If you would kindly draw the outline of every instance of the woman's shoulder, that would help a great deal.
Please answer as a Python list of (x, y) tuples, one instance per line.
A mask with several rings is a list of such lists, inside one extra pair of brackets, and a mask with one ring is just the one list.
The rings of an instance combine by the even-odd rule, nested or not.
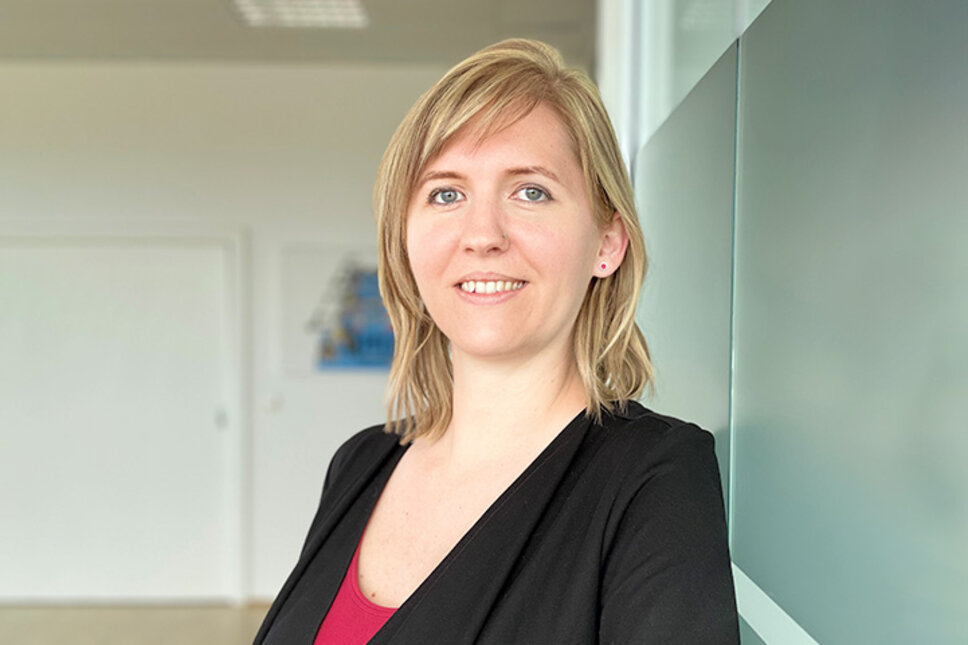
[(388, 432), (385, 424), (377, 424), (360, 430), (345, 440), (337, 450), (336, 455), (342, 454), (346, 455), (377, 450), (382, 450), (399, 442), (399, 436)]
[(597, 428), (599, 436), (603, 440), (644, 447), (670, 440), (688, 443), (704, 443), (713, 441), (713, 434), (691, 422), (659, 413), (647, 408), (637, 401), (630, 400), (617, 407), (611, 412), (603, 413), (602, 420)]
[(661, 414), (647, 408), (635, 401), (628, 401), (609, 413), (604, 413), (601, 423), (593, 425), (592, 431), (589, 435), (589, 446), (595, 454), (597, 461), (606, 463), (611, 467), (642, 475), (653, 473), (658, 469), (673, 468), (709, 471), (710, 467), (715, 468), (715, 440), (713, 434), (693, 423), (674, 417)]
[(385, 424), (378, 424), (363, 429), (354, 434), (341, 444), (332, 457), (326, 478), (327, 485), (342, 472), (353, 472), (370, 466), (399, 446), (399, 437), (386, 431)]

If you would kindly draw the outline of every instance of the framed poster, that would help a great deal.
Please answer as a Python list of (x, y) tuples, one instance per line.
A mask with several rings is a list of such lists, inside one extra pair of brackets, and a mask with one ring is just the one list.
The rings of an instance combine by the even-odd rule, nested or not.
[(389, 369), (393, 354), (393, 337), (388, 316), (379, 293), (376, 250), (361, 251), (356, 249), (297, 246), (282, 247), (280, 256), (282, 357), (284, 371), (291, 375), (305, 375), (312, 372), (364, 368)]

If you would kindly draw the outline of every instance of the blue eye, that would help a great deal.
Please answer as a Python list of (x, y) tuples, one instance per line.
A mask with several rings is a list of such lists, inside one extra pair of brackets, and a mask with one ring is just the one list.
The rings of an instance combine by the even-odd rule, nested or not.
[(550, 195), (544, 190), (535, 186), (527, 186), (518, 190), (517, 194), (519, 198), (527, 202), (541, 202), (550, 200)]
[(439, 205), (450, 205), (460, 201), (462, 196), (460, 192), (454, 189), (445, 188), (433, 191), (430, 195), (430, 202)]

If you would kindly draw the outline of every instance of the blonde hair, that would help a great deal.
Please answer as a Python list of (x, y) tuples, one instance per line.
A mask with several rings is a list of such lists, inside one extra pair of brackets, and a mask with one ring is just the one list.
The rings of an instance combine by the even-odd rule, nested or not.
[(610, 121), (595, 86), (581, 70), (566, 68), (558, 51), (539, 41), (512, 39), (489, 46), (456, 65), (415, 103), (394, 134), (380, 164), (374, 194), (374, 208), (378, 223), (380, 290), (394, 330), (395, 344), (387, 396), (389, 431), (400, 434), (402, 444), (422, 435), (439, 437), (451, 420), (453, 376), (448, 340), (435, 324), (420, 299), (406, 252), (406, 222), (408, 206), (419, 174), (471, 118), (480, 124), (481, 139), (525, 116), (541, 102), (555, 109), (572, 139), (600, 229), (608, 225), (617, 212), (630, 239), (624, 260), (612, 276), (592, 279), (574, 326), (574, 352), (587, 395), (587, 413), (599, 421), (602, 409), (610, 411), (627, 399), (638, 398), (654, 377), (646, 342), (635, 321), (636, 306), (646, 268), (645, 247), (634, 204), (632, 189)]

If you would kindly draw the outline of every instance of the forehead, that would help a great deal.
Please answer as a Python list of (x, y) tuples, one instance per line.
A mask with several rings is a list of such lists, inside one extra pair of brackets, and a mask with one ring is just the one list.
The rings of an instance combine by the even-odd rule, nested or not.
[(426, 164), (424, 170), (432, 169), (440, 164), (454, 161), (454, 157), (476, 157), (496, 150), (543, 157), (546, 162), (556, 161), (561, 164), (578, 163), (577, 145), (557, 110), (546, 104), (540, 103), (526, 112), (509, 109), (495, 115), (478, 115), (470, 119), (450, 137), (446, 140), (438, 152)]

